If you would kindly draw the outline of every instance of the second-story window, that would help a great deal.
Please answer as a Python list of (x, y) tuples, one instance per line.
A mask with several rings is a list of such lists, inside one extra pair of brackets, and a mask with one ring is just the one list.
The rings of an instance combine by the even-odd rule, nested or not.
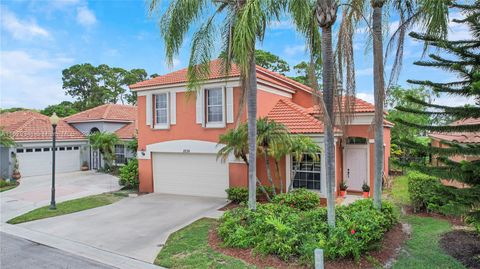
[(163, 93), (155, 95), (155, 124), (158, 125), (168, 125), (168, 93)]
[(206, 101), (207, 107), (206, 105), (207, 111), (206, 110), (207, 119), (207, 123), (222, 123), (224, 120), (224, 103), (223, 90), (222, 88), (219, 88), (215, 89), (208, 89), (205, 91), (206, 95)]

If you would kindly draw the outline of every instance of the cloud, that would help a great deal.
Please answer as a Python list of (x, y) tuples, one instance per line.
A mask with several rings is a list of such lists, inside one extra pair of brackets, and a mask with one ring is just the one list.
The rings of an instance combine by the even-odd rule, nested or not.
[(3, 29), (11, 34), (15, 39), (20, 40), (29, 40), (35, 37), (44, 37), (46, 38), (50, 36), (50, 33), (45, 29), (41, 27), (33, 20), (25, 21), (27, 20), (22, 20), (18, 19), (14, 13), (3, 7), (2, 8), (1, 24)]
[(96, 18), (95, 14), (89, 8), (85, 6), (82, 6), (77, 8), (77, 15), (76, 19), (77, 23), (78, 23), (83, 26), (88, 27), (95, 25), (97, 21)]
[(374, 95), (370, 93), (356, 93), (356, 97), (363, 100), (368, 102), (372, 104), (374, 104)]
[(165, 67), (170, 71), (174, 71), (178, 69), (181, 65), (182, 64), (180, 59), (176, 58), (173, 58), (172, 60), (172, 64), (170, 65), (166, 63), (165, 62)]
[(39, 52), (31, 53), (21, 50), (12, 50), (10, 51), (0, 51), (0, 87), (2, 90), (2, 97), (0, 100), (0, 107), (10, 107), (14, 106), (41, 109), (49, 105), (57, 103), (70, 98), (66, 97), (62, 88), (61, 71), (73, 62), (73, 59), (62, 55), (54, 56), (45, 55), (45, 57), (40, 57), (43, 53)]
[(295, 27), (293, 21), (290, 19), (285, 19), (287, 20), (273, 21), (268, 25), (268, 27), (269, 29), (274, 30), (287, 30), (294, 29)]
[(370, 68), (359, 69), (355, 71), (355, 74), (358, 76), (369, 76), (373, 75), (373, 68), (369, 67)]
[(297, 53), (302, 53), (306, 51), (306, 49), (305, 45), (296, 45), (292, 46), (288, 45), (284, 48), (284, 53), (288, 56), (293, 56), (299, 54)]

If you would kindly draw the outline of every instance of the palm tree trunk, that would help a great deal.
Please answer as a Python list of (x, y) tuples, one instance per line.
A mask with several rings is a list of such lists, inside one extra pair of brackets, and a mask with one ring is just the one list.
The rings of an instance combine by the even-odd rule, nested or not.
[(278, 160), (275, 160), (276, 173), (277, 173), (279, 180), (280, 189), (280, 193), (283, 193), (283, 180), (281, 174)]
[(335, 181), (335, 151), (333, 126), (335, 118), (333, 114), (334, 96), (334, 69), (332, 45), (332, 25), (328, 25), (322, 28), (322, 42), (323, 74), (322, 72), (323, 80), (323, 98), (325, 106), (324, 110), (327, 115), (324, 120), (324, 124), (325, 128), (324, 133), (324, 143), (326, 172), (326, 185), (327, 207), (327, 222), (330, 227), (335, 227), (335, 199), (334, 195)]
[(247, 92), (248, 132), (249, 154), (248, 179), (249, 195), (248, 206), (250, 210), (256, 210), (256, 182), (257, 178), (256, 173), (256, 142), (257, 128), (256, 124), (257, 110), (257, 91), (256, 68), (256, 64), (253, 50), (250, 54), (250, 64), (248, 72), (247, 83)]
[(276, 195), (275, 185), (273, 181), (273, 179), (271, 173), (270, 164), (270, 160), (268, 155), (265, 149), (264, 154), (265, 162), (267, 174), (267, 177), (269, 182), (273, 188), (273, 195)]
[(373, 40), (374, 74), (374, 89), (375, 109), (374, 130), (375, 134), (374, 173), (374, 187), (373, 191), (374, 201), (374, 205), (377, 209), (381, 209), (382, 183), (384, 168), (384, 136), (383, 128), (384, 106), (385, 93), (384, 84), (383, 48), (382, 33), (382, 7), (384, 3), (384, 0), (372, 0), (373, 14)]

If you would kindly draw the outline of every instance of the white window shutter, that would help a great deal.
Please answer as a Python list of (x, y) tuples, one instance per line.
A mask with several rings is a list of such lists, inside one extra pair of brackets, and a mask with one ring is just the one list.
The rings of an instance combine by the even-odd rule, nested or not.
[(204, 92), (203, 90), (199, 90), (197, 91), (196, 100), (196, 123), (199, 124), (203, 124), (204, 114), (205, 114), (204, 111)]
[(233, 123), (234, 121), (234, 111), (233, 102), (234, 98), (233, 95), (233, 88), (231, 87), (227, 87), (226, 90), (226, 122), (229, 123)]
[(176, 124), (176, 92), (172, 91), (171, 93), (170, 91), (170, 123), (172, 124)]
[(151, 126), (152, 126), (152, 120), (153, 116), (152, 115), (153, 107), (152, 98), (152, 94), (147, 94), (146, 97), (146, 125)]

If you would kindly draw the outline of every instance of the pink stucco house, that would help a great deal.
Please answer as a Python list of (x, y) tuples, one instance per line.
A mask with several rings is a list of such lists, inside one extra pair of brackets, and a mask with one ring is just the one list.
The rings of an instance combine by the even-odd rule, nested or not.
[[(211, 75), (196, 94), (187, 95), (187, 70), (184, 69), (131, 85), (130, 88), (138, 94), (138, 150), (140, 185), (140, 191), (201, 196), (226, 197), (225, 189), (232, 186), (247, 186), (247, 167), (243, 162), (232, 157), (224, 163), (215, 158), (219, 148), (218, 141), (220, 135), (230, 128), (234, 128), (241, 95), (239, 71), (235, 66), (227, 76), (222, 71), (220, 60), (213, 60), (211, 64)], [(313, 103), (312, 89), (295, 81), (261, 67), (257, 66), (258, 92), (258, 113), (255, 117), (267, 117), (287, 126), (290, 132), (310, 136), (323, 148), (323, 123), (315, 117), (320, 111)], [(344, 136), (339, 129), (336, 133), (336, 178), (337, 186), (343, 180), (348, 181), (350, 191), (360, 191), (364, 181), (373, 186), (374, 134), (371, 124), (374, 116), (374, 105), (353, 97), (355, 114)], [(315, 162), (305, 157), (303, 163), (295, 165), (289, 155), (281, 161), (281, 173), (284, 186), (288, 186), (292, 180), (294, 188), (304, 187), (318, 192), (323, 196), (325, 192), (325, 174), (323, 153), (319, 152), (320, 160)], [(391, 123), (385, 121), (385, 168), (388, 172)], [(263, 160), (259, 159), (257, 163), (258, 177), (266, 183), (266, 171)], [(292, 169), (298, 169), (292, 179)], [(246, 121), (246, 115), (240, 120)]]

